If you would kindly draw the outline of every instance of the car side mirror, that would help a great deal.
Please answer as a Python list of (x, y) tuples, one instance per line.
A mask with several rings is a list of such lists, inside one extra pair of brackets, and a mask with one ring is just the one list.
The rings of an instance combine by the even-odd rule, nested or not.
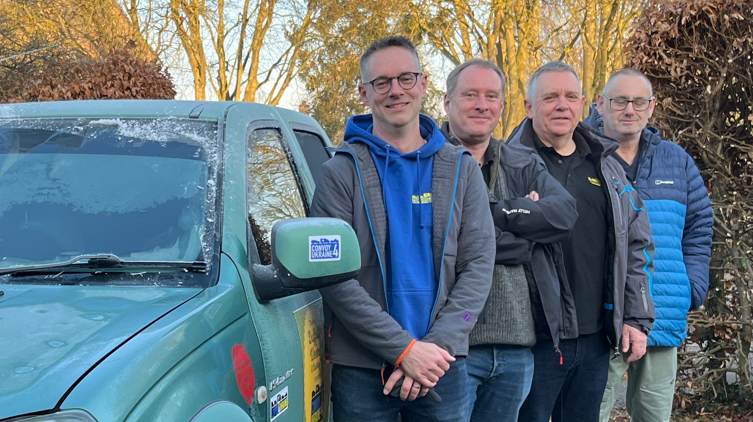
[(336, 284), (353, 278), (359, 273), (361, 266), (361, 257), (359, 243), (354, 231), (345, 221), (333, 218), (305, 218), (279, 221), (271, 229), (271, 265), (253, 264), (252, 271), (253, 284), (258, 301), (263, 302)]

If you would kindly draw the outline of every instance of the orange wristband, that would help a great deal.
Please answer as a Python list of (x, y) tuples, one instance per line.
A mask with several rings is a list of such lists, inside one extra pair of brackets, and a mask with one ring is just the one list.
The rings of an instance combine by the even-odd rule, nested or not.
[(398, 368), (404, 358), (412, 348), (415, 345), (416, 341), (414, 338), (412, 341), (407, 347), (397, 360), (394, 367)]

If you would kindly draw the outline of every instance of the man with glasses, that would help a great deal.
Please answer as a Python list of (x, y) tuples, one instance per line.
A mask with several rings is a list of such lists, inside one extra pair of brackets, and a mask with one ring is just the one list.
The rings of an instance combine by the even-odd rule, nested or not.
[[(532, 292), (537, 324), (537, 343), (532, 349), (534, 356), (534, 375), (531, 390), (521, 408), (518, 421), (526, 422), (571, 422), (598, 422), (601, 398), (607, 381), (610, 356), (632, 349), (631, 359), (640, 358), (645, 348), (645, 340), (654, 320), (654, 310), (649, 291), (653, 249), (648, 219), (640, 199), (629, 183), (621, 166), (611, 155), (619, 144), (579, 122), (585, 101), (578, 75), (572, 67), (562, 62), (553, 62), (540, 67), (531, 77), (525, 102), (527, 118), (512, 132), (508, 145), (532, 147), (544, 162), (549, 172), (576, 200), (578, 217), (570, 237), (560, 242), (561, 252), (554, 258), (564, 265), (565, 277), (554, 290)], [(561, 318), (549, 319), (546, 306), (548, 294), (560, 300), (561, 306), (548, 312), (561, 312)]]
[(656, 320), (648, 337), (646, 353), (642, 359), (635, 361), (616, 359), (611, 360), (608, 380), (601, 406), (601, 422), (608, 422), (614, 402), (625, 372), (628, 372), (627, 408), (633, 422), (650, 422), (669, 421), (671, 413), (677, 367), (677, 347), (683, 343), (686, 335), (688, 310), (697, 309), (706, 299), (709, 280), (709, 263), (713, 229), (713, 214), (704, 182), (693, 160), (680, 146), (662, 139), (657, 129), (646, 125), (656, 105), (651, 83), (642, 73), (632, 69), (623, 69), (612, 75), (585, 122), (621, 143), (614, 157), (621, 163), (647, 208), (656, 249), (653, 281), (651, 291), (656, 309)]
[(428, 86), (414, 45), (405, 37), (387, 37), (374, 42), (361, 57), (360, 97), (373, 114), (352, 116), (346, 124), (344, 140), (333, 158), (323, 166), (311, 208), (311, 215), (341, 218), (355, 229), (361, 251), (362, 268), (357, 278), (321, 290), (325, 305), (326, 357), (332, 364), (332, 389), (333, 414), (335, 422), (395, 421), (399, 415), (410, 421), (466, 421), (468, 412), (465, 358), (468, 352), (468, 335), (477, 320), (490, 289), (494, 260), (494, 230), (482, 174), (470, 153), (447, 143), (435, 121), (419, 113)]

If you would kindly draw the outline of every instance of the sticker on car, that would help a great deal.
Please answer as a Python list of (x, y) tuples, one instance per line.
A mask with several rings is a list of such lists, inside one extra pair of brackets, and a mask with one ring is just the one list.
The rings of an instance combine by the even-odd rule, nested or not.
[(273, 421), (288, 409), (288, 387), (286, 387), (277, 393), (273, 394), (270, 403), (271, 421)]
[(309, 262), (340, 261), (340, 251), (341, 239), (340, 235), (331, 235), (329, 236), (309, 236)]
[(323, 314), (321, 298), (295, 312), (295, 316), (300, 338), (303, 360), (304, 399), (304, 422), (322, 422), (324, 418), (324, 410), (322, 406), (324, 387), (323, 373), (322, 366), (324, 362), (322, 351), (324, 342)]

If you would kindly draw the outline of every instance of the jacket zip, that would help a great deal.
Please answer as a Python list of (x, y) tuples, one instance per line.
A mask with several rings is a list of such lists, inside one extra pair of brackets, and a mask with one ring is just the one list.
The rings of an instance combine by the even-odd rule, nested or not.
[(641, 290), (642, 300), (644, 307), (644, 311), (648, 312), (648, 308), (646, 295), (646, 291), (644, 286), (641, 286)]
[(440, 265), (437, 289), (437, 292), (435, 296), (435, 301), (431, 311), (429, 324), (429, 328), (433, 325), (436, 308), (441, 290), (443, 275), (443, 263), (449, 229), (451, 228), (455, 200), (460, 171), (462, 166), (462, 159), (464, 152), (462, 152), (459, 157), (458, 162), (455, 182), (454, 185), (453, 193), (449, 215), (440, 259)]
[(620, 226), (624, 225), (623, 224), (623, 216), (622, 209), (619, 192), (618, 191), (618, 183), (619, 183), (614, 176), (612, 176), (613, 184), (615, 191), (614, 191), (617, 195), (615, 199), (615, 201), (617, 204), (620, 223)]
[(387, 298), (386, 278), (381, 255), (378, 245), (371, 219), (367, 201), (365, 195), (360, 169), (357, 156), (352, 151), (339, 151), (348, 154), (353, 158), (356, 171), (358, 178), (366, 215), (371, 233), (382, 276), (384, 294), (385, 296), (385, 309), (388, 314), (389, 312), (389, 302)]
[[(389, 302), (387, 294), (386, 277), (380, 251), (377, 242), (365, 194), (359, 165), (358, 164), (358, 157), (352, 151), (341, 151), (348, 154), (353, 158), (356, 172), (358, 179), (367, 220), (368, 220), (370, 230), (381, 272), (383, 284), (383, 289), (385, 297), (385, 310), (389, 315)], [(387, 364), (386, 360), (382, 360), (382, 367), (380, 372), (383, 385), (385, 384), (384, 374)], [(329, 330), (330, 338), (332, 327), (336, 319), (334, 319)]]
[[(615, 291), (617, 284), (614, 279), (617, 241), (617, 221), (615, 214), (619, 215), (620, 227), (623, 222), (622, 209), (619, 192), (617, 191), (618, 181), (615, 176), (610, 174), (613, 184), (612, 189), (607, 188), (607, 192), (608, 196), (607, 201), (608, 210), (612, 212), (612, 220), (607, 222), (613, 237), (611, 247), (607, 253), (610, 278), (606, 286), (611, 287), (612, 302), (616, 301)], [(602, 182), (606, 185), (608, 183), (603, 166), (605, 158), (603, 154), (599, 159), (598, 166), (598, 173)], [(618, 329), (612, 319), (608, 325), (612, 328), (607, 330), (607, 338), (610, 339), (610, 331), (613, 331), (616, 351), (620, 340), (617, 336)], [(618, 205), (615, 209), (615, 201)]]

